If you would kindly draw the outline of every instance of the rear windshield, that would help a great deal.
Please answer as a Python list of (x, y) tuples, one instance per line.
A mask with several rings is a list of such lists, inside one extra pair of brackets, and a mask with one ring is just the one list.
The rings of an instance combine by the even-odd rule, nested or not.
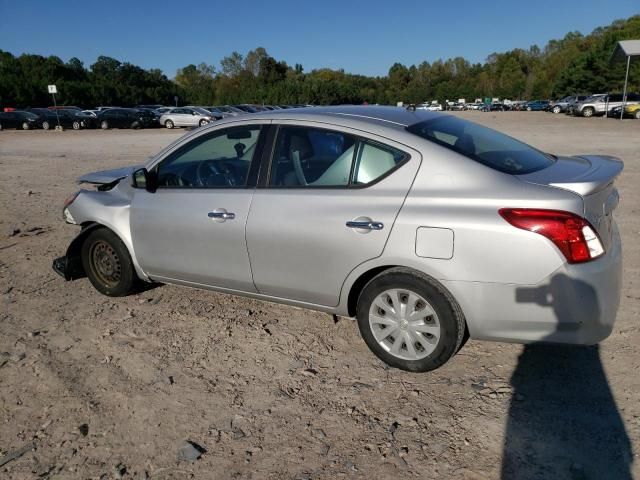
[(408, 131), (421, 137), (465, 156), (496, 170), (509, 174), (525, 174), (544, 169), (552, 164), (555, 160), (553, 156), (544, 153), (526, 144), (499, 132), (477, 124), (451, 116), (444, 116), (418, 123), (407, 127)]

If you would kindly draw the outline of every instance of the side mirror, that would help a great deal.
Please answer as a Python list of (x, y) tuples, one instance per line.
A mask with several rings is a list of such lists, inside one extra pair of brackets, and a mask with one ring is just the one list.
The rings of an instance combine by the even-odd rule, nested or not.
[(150, 172), (145, 168), (141, 168), (133, 172), (132, 177), (132, 182), (131, 184), (133, 188), (144, 189), (153, 194), (157, 189), (157, 176), (155, 172)]

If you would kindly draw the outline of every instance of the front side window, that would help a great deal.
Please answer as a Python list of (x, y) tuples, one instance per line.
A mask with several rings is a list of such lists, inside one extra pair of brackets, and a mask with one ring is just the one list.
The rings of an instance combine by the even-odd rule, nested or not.
[(554, 158), (526, 144), (499, 132), (483, 126), (451, 116), (444, 116), (418, 123), (407, 127), (408, 131), (425, 139), (447, 148), (494, 169), (509, 174), (526, 174), (546, 168), (554, 162)]
[(196, 138), (161, 162), (157, 168), (158, 188), (218, 188), (241, 187), (246, 186), (251, 163), (255, 156), (261, 126), (257, 125), (230, 128)]
[(295, 188), (306, 187), (343, 187), (367, 185), (379, 179), (405, 160), (408, 156), (399, 150), (345, 133), (330, 130), (308, 127), (293, 127), (285, 126), (280, 128), (276, 141), (269, 182), (270, 186)]

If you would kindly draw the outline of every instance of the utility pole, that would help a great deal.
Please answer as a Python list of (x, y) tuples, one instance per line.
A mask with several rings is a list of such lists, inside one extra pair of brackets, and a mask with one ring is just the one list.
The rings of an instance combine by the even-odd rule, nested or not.
[(627, 58), (626, 72), (625, 79), (623, 95), (623, 102), (621, 110), (620, 119), (622, 120), (623, 118), (626, 105), (627, 95), (627, 89), (629, 72), (631, 55), (628, 55)]

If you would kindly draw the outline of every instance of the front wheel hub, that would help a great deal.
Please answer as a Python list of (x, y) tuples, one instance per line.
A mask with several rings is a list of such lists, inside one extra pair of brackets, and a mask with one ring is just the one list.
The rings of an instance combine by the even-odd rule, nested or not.
[(121, 265), (119, 257), (113, 248), (107, 242), (101, 241), (97, 241), (91, 248), (90, 256), (91, 260), (91, 265), (97, 278), (105, 285), (109, 287), (113, 287), (117, 285), (121, 277)]

